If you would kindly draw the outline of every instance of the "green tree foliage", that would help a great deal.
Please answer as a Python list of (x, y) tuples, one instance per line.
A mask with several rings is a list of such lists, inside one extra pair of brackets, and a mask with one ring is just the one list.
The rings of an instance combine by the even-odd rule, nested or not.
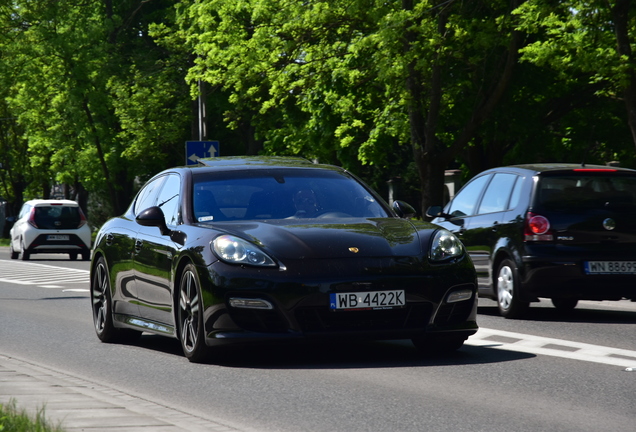
[(523, 4), (515, 13), (519, 17), (518, 29), (528, 34), (530, 43), (521, 50), (521, 61), (533, 65), (549, 77), (548, 87), (536, 92), (535, 98), (547, 102), (543, 124), (551, 130), (556, 145), (543, 152), (554, 157), (559, 155), (561, 160), (576, 157), (579, 161), (598, 162), (618, 160), (633, 166), (636, 161), (634, 147), (636, 143), (636, 60), (632, 51), (636, 29), (636, 6), (632, 0), (590, 1), (568, 0), (555, 3), (542, 0), (532, 0)]
[[(443, 170), (470, 142), (499, 101), (509, 83), (516, 57), (517, 39), (512, 29), (511, 12), (516, 4), (504, 2), (326, 0), (293, 3), (285, 0), (203, 0), (180, 3), (178, 17), (179, 30), (169, 37), (184, 43), (197, 57), (187, 77), (192, 84), (203, 80), (228, 92), (233, 108), (225, 115), (234, 128), (249, 122), (255, 129), (256, 139), (263, 141), (265, 152), (277, 154), (298, 154), (330, 162), (338, 162), (347, 167), (372, 166), (394, 173), (408, 173), (409, 160), (417, 175), (423, 205), (442, 199)], [(169, 34), (164, 26), (156, 34)]]
[(461, 165), (468, 176), (495, 165), (540, 161), (601, 162), (618, 159), (628, 166), (636, 164), (636, 84), (632, 45), (636, 19), (632, 0), (471, 0), (179, 0), (5, 0), (0, 6), (0, 93), (4, 135), (0, 137), (2, 164), (24, 168), (3, 171), (1, 179), (6, 195), (15, 199), (45, 194), (52, 182), (69, 184), (74, 191), (106, 199), (109, 214), (121, 212), (135, 190), (135, 183), (170, 165), (183, 164), (183, 142), (192, 136), (193, 102), (202, 90), (207, 103), (209, 137), (222, 141), (222, 154), (293, 154), (347, 167), (382, 191), (390, 178), (401, 177), (399, 199), (412, 192), (410, 200), (423, 208), (443, 201), (444, 169)]
[(12, 9), (5, 26), (11, 26), (10, 37), (4, 39), (2, 61), (10, 75), (11, 84), (7, 101), (28, 139), (30, 164), (38, 172), (47, 174), (49, 181), (73, 185), (76, 191), (90, 190), (97, 193), (103, 192), (111, 212), (121, 213), (130, 200), (136, 178), (145, 179), (150, 173), (182, 161), (183, 143), (190, 133), (190, 104), (187, 87), (183, 80), (185, 58), (157, 47), (146, 31), (150, 22), (169, 19), (173, 11), (171, 1), (84, 1), (70, 0), (33, 2), (16, 0), (9, 3)]

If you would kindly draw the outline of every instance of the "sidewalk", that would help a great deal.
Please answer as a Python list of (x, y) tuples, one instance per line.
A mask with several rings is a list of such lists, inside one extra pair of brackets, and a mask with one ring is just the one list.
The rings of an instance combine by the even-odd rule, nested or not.
[(125, 393), (0, 354), (0, 404), (6, 404), (14, 398), (18, 410), (24, 410), (33, 415), (44, 407), (44, 418), (54, 425), (60, 423), (66, 432), (84, 431), (97, 432), (199, 432), (237, 432), (238, 429), (188, 414), (169, 407), (160, 405)]

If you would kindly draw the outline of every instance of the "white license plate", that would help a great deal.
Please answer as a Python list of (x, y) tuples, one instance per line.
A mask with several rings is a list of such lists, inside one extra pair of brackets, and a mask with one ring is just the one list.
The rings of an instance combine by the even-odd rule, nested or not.
[(330, 294), (330, 309), (335, 310), (372, 309), (378, 309), (404, 307), (406, 303), (404, 290), (394, 290), (390, 291), (361, 292), (353, 293), (334, 293)]
[(68, 241), (69, 239), (69, 235), (47, 235), (47, 240), (52, 241)]
[(588, 261), (584, 263), (585, 274), (636, 274), (636, 261)]

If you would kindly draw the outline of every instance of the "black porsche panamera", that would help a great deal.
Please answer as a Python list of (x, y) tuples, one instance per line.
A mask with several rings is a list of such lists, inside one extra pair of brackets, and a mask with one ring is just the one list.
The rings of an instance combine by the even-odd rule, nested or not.
[(199, 165), (164, 170), (146, 183), (125, 213), (106, 222), (96, 236), (91, 267), (91, 304), (96, 334), (104, 342), (132, 341), (144, 331), (179, 339), (189, 361), (202, 362), (224, 345), (303, 340), (411, 339), (417, 348), (428, 351), (457, 350), (476, 329), (477, 288), (475, 270), (460, 241), (447, 230), (412, 218), (415, 212), (411, 206), (397, 200), (391, 208), (377, 194), (349, 172), (336, 166), (314, 164), (303, 159), (268, 157), (219, 157), (199, 161)]

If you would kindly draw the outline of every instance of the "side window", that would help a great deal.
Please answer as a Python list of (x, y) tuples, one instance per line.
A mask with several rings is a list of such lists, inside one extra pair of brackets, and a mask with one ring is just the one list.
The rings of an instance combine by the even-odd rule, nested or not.
[(18, 220), (22, 218), (30, 212), (31, 206), (27, 204), (25, 204), (21, 209), (18, 216)]
[(522, 177), (517, 177), (511, 197), (510, 202), (508, 209), (512, 209), (516, 208), (520, 201), (522, 187), (524, 182)]
[(513, 174), (503, 173), (496, 173), (489, 184), (481, 202), (478, 213), (480, 214), (498, 212), (507, 210), (510, 196), (517, 176)]
[(451, 202), (449, 208), (446, 212), (455, 217), (459, 217), (472, 215), (475, 213), (477, 201), (486, 183), (490, 179), (491, 175), (483, 175), (485, 176), (478, 177), (472, 180), (464, 186)]
[(169, 226), (173, 226), (178, 224), (179, 195), (181, 182), (179, 176), (175, 174), (167, 175), (160, 193), (158, 196), (157, 204), (162, 210), (164, 214), (166, 223)]
[(161, 185), (166, 178), (166, 176), (161, 177), (153, 180), (149, 183), (146, 184), (140, 192), (136, 200), (134, 212), (136, 216), (142, 211), (152, 206), (156, 205), (157, 196)]

